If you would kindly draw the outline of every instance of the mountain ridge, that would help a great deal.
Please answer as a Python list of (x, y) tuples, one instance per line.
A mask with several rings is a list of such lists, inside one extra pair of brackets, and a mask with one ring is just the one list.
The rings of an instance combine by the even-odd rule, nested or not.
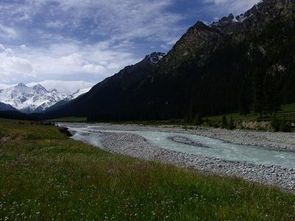
[(20, 83), (16, 85), (5, 89), (0, 90), (0, 101), (3, 105), (3, 110), (5, 105), (7, 110), (12, 111), (20, 111), (24, 113), (38, 113), (43, 111), (54, 105), (62, 100), (68, 99), (69, 100), (74, 99), (79, 96), (88, 91), (79, 90), (71, 95), (64, 94), (59, 92), (55, 89), (49, 91), (44, 87), (40, 84), (37, 84), (29, 88), (25, 83)]
[[(295, 101), (295, 91), (290, 82), (295, 82), (294, 71), (295, 64), (293, 59), (295, 40), (295, 23), (294, 2), (290, 0), (265, 0), (254, 6), (248, 11), (236, 17), (229, 15), (210, 25), (198, 22), (188, 30), (168, 53), (156, 64), (152, 68), (142, 71), (138, 68), (133, 69), (136, 65), (127, 67), (117, 74), (96, 85), (86, 94), (73, 102), (63, 106), (56, 112), (51, 114), (56, 116), (73, 115), (81, 115), (86, 116), (91, 120), (156, 120), (186, 118), (191, 119), (198, 115), (206, 116), (216, 114), (223, 114), (234, 111), (245, 113), (252, 109), (260, 113), (276, 111), (279, 106), (278, 101), (285, 103)], [(141, 77), (133, 79), (142, 73)]]
[(0, 102), (0, 111), (16, 111), (18, 110), (13, 107), (11, 105)]

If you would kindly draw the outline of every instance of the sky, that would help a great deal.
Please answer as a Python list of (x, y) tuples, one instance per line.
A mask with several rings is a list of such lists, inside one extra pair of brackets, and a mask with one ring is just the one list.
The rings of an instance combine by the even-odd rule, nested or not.
[(146, 55), (156, 51), (166, 52), (170, 50), (174, 43), (185, 33), (187, 29), (199, 20), (209, 23), (231, 13), (237, 15), (250, 8), (260, 0), (0, 0), (0, 89), (21, 82), (28, 84), (34, 82), (40, 82), (46, 87), (54, 87), (55, 81), (57, 89), (65, 87), (78, 89), (90, 86), (117, 72), (125, 66), (138, 62)]

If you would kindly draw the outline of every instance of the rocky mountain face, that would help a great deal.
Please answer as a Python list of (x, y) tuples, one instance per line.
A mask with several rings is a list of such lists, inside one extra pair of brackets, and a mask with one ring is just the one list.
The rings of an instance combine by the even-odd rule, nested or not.
[(160, 58), (154, 63), (148, 56), (138, 64), (127, 67), (117, 74), (96, 85), (90, 92), (63, 106), (57, 111), (50, 114), (55, 115), (82, 115), (94, 120), (138, 120), (186, 118), (190, 119), (198, 115), (204, 115), (221, 114), (236, 111), (246, 113), (253, 109), (258, 112), (269, 111), (275, 111), (280, 103), (295, 102), (295, 62), (294, 58), (295, 46), (295, 4), (293, 0), (264, 0), (245, 13), (236, 17), (231, 14), (209, 25), (199, 21), (186, 32), (167, 55), (155, 56)]

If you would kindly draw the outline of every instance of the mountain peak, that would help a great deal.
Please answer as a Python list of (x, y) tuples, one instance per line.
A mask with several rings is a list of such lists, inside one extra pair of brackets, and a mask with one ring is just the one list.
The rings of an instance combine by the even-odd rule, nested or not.
[(38, 90), (47, 91), (41, 84), (37, 84), (33, 86), (34, 91), (35, 90)]
[(205, 23), (201, 21), (197, 21), (195, 25), (193, 26), (196, 28), (203, 28), (208, 27)]
[(15, 86), (17, 87), (27, 87), (24, 83), (20, 83)]

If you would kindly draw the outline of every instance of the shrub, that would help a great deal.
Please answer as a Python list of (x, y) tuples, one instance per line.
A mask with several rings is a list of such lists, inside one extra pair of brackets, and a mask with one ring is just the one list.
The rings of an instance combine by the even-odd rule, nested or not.
[(291, 132), (291, 123), (289, 121), (283, 120), (282, 120), (280, 124), (279, 131), (284, 132)]
[(228, 123), (227, 129), (228, 128), (230, 130), (236, 129), (235, 128), (234, 122), (232, 118), (233, 117), (231, 117)]
[(204, 121), (200, 115), (197, 115), (195, 118), (193, 123), (198, 126), (203, 124), (204, 122)]
[(271, 125), (274, 131), (276, 132), (280, 131), (280, 120), (279, 120), (275, 117), (274, 117), (271, 122)]
[(221, 127), (224, 128), (228, 128), (228, 124), (227, 117), (224, 115), (222, 118)]
[(274, 117), (271, 123), (271, 125), (274, 131), (277, 132), (281, 131), (282, 132), (291, 132), (292, 126), (291, 128), (291, 123), (288, 121), (287, 121), (284, 119), (281, 120), (276, 118), (277, 117)]

